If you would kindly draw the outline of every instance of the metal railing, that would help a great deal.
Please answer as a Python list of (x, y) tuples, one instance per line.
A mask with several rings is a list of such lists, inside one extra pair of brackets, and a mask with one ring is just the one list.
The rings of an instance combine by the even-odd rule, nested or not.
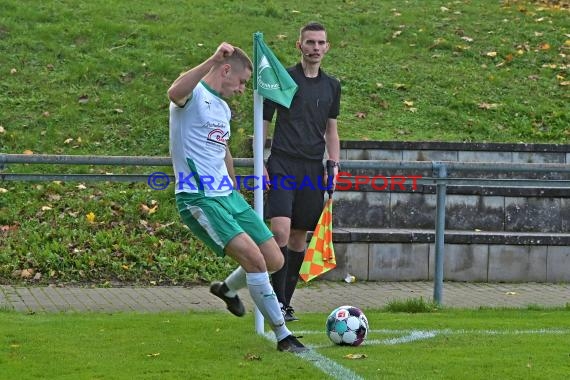
[[(455, 178), (448, 175), (453, 172), (512, 173), (570, 173), (570, 164), (520, 163), (433, 161), (398, 161), (376, 160), (349, 160), (340, 162), (343, 171), (353, 169), (415, 171), (431, 171), (434, 176), (417, 179), (417, 184), (436, 184), (435, 254), (434, 289), (434, 303), (443, 304), (443, 276), (445, 239), (445, 210), (447, 185), (462, 186), (527, 187), (536, 187), (544, 189), (562, 188), (570, 190), (570, 179), (543, 179), (521, 178), (511, 179), (489, 178)], [(33, 155), (15, 154), (0, 154), (0, 181), (99, 181), (122, 182), (147, 182), (150, 175), (132, 174), (57, 174), (35, 173), (11, 173), (3, 172), (9, 164), (36, 164), (81, 165), (138, 166), (151, 166), (162, 167), (171, 166), (171, 157), (127, 156)], [(253, 167), (253, 158), (234, 158), (234, 167)]]

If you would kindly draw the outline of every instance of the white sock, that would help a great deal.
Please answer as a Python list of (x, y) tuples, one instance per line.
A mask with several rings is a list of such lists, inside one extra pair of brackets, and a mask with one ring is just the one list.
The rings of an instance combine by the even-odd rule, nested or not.
[(246, 273), (241, 266), (237, 267), (224, 281), (229, 291), (225, 293), (226, 296), (231, 297), (235, 297), (237, 294), (237, 290), (247, 287), (246, 277)]
[(269, 275), (266, 271), (261, 273), (246, 273), (247, 285), (251, 296), (258, 309), (270, 325), (275, 334), (277, 341), (279, 341), (292, 334), (285, 325), (284, 318), (278, 303), (277, 298), (270, 283)]

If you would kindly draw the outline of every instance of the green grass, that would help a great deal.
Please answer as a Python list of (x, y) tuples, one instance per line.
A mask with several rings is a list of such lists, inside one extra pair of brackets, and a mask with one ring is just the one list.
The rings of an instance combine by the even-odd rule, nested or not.
[(427, 301), (420, 297), (421, 298), (415, 298), (403, 300), (395, 300), (389, 301), (385, 307), (385, 311), (390, 312), (422, 313), (436, 312), (440, 308), (437, 304), (432, 301)]
[[(446, 2), (436, 1), (298, 1), (184, 1), (59, 1), (0, 0), (0, 153), (86, 154), (168, 156), (168, 105), (166, 90), (179, 73), (207, 58), (223, 39), (251, 51), (253, 33), (259, 30), (284, 65), (293, 65), (299, 58), (294, 46), (299, 26), (313, 19), (327, 25), (332, 47), (323, 67), (342, 81), (343, 95), (339, 123), (341, 139), (381, 140), (569, 143), (570, 133), (568, 77), (569, 37), (568, 8), (554, 8), (523, 1), (502, 2), (495, 0)], [(214, 258), (181, 226), (170, 191), (151, 191), (143, 184), (94, 183), (78, 189), (76, 183), (1, 183), (0, 188), (0, 282), (19, 281), (18, 270), (31, 269), (42, 276), (37, 282), (69, 282), (148, 281), (181, 283), (208, 280), (228, 274), (229, 262)], [(252, 91), (229, 102), (234, 114), (231, 146), (235, 157), (248, 156), (247, 139), (252, 132)], [(10, 165), (4, 172), (149, 173), (158, 170), (170, 172), (170, 168), (81, 167)], [(85, 219), (91, 212), (96, 218), (92, 224)], [(158, 205), (155, 214), (143, 211)]]
[[(1, 378), (35, 379), (39, 378), (60, 379), (175, 379), (198, 378), (215, 379), (236, 378), (285, 379), (289, 378), (322, 379), (328, 377), (313, 365), (312, 361), (276, 351), (274, 343), (254, 333), (252, 314), (240, 320), (225, 313), (101, 314), (97, 313), (45, 314), (28, 315), (10, 312), (0, 312), (0, 354)], [(570, 352), (568, 348), (568, 310), (560, 309), (520, 310), (488, 310), (441, 310), (431, 313), (390, 313), (371, 310), (366, 311), (371, 330), (366, 344), (359, 347), (341, 347), (332, 345), (324, 333), (325, 315), (316, 313), (303, 315), (303, 320), (290, 326), (304, 335), (303, 341), (328, 360), (342, 366), (364, 379), (477, 379), (499, 378), (510, 379), (564, 379), (570, 370)], [(345, 358), (349, 354), (364, 354), (367, 358), (355, 360)], [(433, 335), (419, 339), (422, 333)]]

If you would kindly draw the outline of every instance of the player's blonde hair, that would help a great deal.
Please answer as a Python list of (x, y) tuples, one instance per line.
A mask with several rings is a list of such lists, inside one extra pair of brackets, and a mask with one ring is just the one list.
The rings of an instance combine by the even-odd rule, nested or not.
[(231, 56), (226, 57), (220, 64), (221, 65), (225, 64), (229, 64), (230, 66), (240, 70), (247, 69), (253, 72), (253, 65), (251, 60), (247, 54), (239, 47), (234, 47), (234, 50)]

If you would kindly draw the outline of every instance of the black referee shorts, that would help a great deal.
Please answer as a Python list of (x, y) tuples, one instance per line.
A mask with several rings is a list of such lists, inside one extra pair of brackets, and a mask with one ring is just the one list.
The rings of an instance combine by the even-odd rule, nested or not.
[(268, 220), (273, 217), (287, 217), (291, 219), (291, 228), (300, 230), (313, 231), (323, 210), (325, 186), (323, 178), (324, 170), (322, 161), (313, 161), (286, 157), (272, 153), (268, 159), (267, 168), (271, 185), (266, 195), (265, 216)]

